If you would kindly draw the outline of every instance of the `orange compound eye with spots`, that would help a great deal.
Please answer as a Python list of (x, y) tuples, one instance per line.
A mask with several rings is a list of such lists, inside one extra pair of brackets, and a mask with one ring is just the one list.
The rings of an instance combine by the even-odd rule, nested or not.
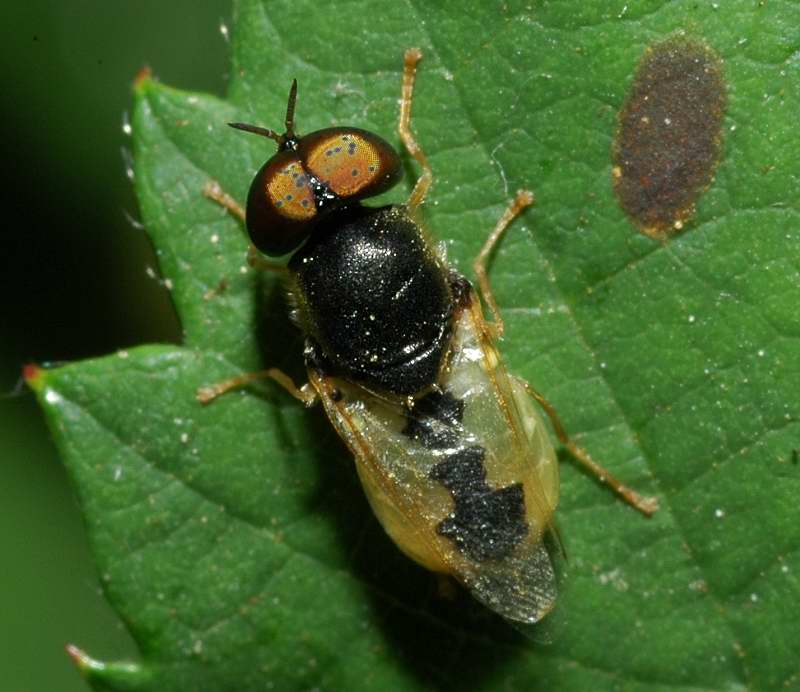
[(263, 192), (280, 215), (292, 221), (306, 221), (311, 219), (316, 215), (314, 195), (309, 183), (309, 178), (300, 161), (294, 156), (290, 156), (288, 162), (284, 165), (283, 161), (271, 161), (271, 170), (265, 175)]
[(341, 200), (356, 200), (374, 196), (391, 188), (402, 177), (402, 169), (399, 157), (390, 144), (380, 137), (368, 131), (356, 128), (329, 128), (311, 133), (300, 140), (298, 150), (309, 173)]
[(313, 229), (318, 213), (314, 193), (307, 174), (296, 152), (292, 151), (281, 151), (274, 155), (258, 172), (252, 182), (247, 199), (246, 222), (249, 234), (253, 243), (260, 251), (272, 256), (279, 256), (292, 251), (305, 241)]

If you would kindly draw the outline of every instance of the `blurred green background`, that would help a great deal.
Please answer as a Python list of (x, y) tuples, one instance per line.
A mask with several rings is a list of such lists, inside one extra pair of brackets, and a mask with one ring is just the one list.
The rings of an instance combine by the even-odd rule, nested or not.
[(0, 393), (0, 533), (0, 689), (12, 692), (86, 692), (88, 687), (63, 651), (69, 641), (103, 659), (135, 658), (136, 649), (101, 595), (81, 519), (66, 476), (32, 395), (19, 385), (21, 364), (79, 359), (150, 341), (178, 341), (179, 333), (168, 297), (154, 276), (155, 261), (144, 231), (133, 222), (139, 217), (125, 162), (129, 141), (123, 131), (124, 113), (131, 108), (131, 80), (145, 63), (166, 83), (221, 94), (225, 91), (228, 46), (220, 25), (230, 25), (231, 0), (157, 2), (144, 0), (134, 2), (31, 0), (1, 4), (3, 82), (0, 116), (7, 179), (3, 186), (3, 235), (10, 244), (0, 255)]

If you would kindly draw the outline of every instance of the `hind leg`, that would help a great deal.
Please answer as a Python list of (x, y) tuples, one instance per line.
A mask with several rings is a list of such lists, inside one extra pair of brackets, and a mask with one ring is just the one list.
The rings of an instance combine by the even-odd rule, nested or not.
[(554, 407), (538, 392), (527, 382), (518, 378), (518, 380), (530, 395), (541, 407), (549, 418), (558, 439), (577, 461), (600, 482), (606, 485), (632, 507), (649, 517), (653, 515), (659, 508), (658, 498), (651, 496), (645, 496), (641, 495), (620, 481), (603, 467), (591, 458), (588, 452), (574, 442), (566, 431)]

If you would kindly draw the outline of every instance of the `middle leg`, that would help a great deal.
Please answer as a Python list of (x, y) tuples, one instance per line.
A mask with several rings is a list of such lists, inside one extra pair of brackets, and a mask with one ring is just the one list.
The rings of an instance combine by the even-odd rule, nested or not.
[(504, 329), (504, 323), (500, 311), (493, 294), (488, 276), (486, 267), (488, 259), (502, 236), (512, 221), (522, 213), (527, 207), (532, 205), (534, 201), (533, 193), (524, 189), (518, 191), (515, 197), (509, 204), (481, 249), (473, 264), (473, 268), (477, 277), (480, 291), (492, 314), (494, 328), (498, 336), (502, 336)]
[(316, 403), (317, 394), (309, 382), (298, 388), (290, 377), (280, 369), (270, 368), (260, 371), (240, 374), (227, 380), (210, 385), (198, 388), (196, 395), (197, 400), (204, 405), (210, 403), (223, 394), (245, 386), (255, 381), (266, 379), (270, 379), (278, 384), (291, 395), (309, 407)]

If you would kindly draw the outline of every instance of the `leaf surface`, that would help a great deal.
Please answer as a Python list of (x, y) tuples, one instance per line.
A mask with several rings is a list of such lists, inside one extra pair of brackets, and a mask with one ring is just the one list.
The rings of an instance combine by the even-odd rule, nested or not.
[[(794, 2), (506, 3), (502, 5), (404, 2), (293, 3), (240, 0), (237, 9), (228, 100), (174, 90), (146, 77), (137, 84), (134, 129), (136, 184), (143, 216), (184, 329), (184, 344), (144, 346), (91, 361), (30, 373), (80, 497), (106, 594), (140, 646), (141, 661), (129, 665), (80, 660), (96, 690), (430, 689), (766, 689), (800, 684), (794, 634), (800, 590), (797, 448), (800, 380), (800, 238), (797, 193), (800, 176), (795, 117), (800, 106), (800, 5)], [(592, 454), (633, 487), (660, 496), (662, 511), (645, 521), (568, 463), (564, 465), (559, 519), (570, 562), (553, 643), (531, 642), (464, 596), (441, 600), (432, 577), (399, 554), (372, 518), (346, 451), (319, 411), (308, 411), (276, 387), (250, 388), (203, 407), (193, 399), (197, 387), (269, 364), (302, 378), (301, 339), (289, 324), (278, 284), (246, 267), (244, 237), (231, 217), (200, 194), (210, 177), (242, 200), (254, 172), (272, 152), (271, 144), (226, 128), (231, 119), (280, 127), (290, 80), (299, 79), (298, 129), (303, 132), (345, 122), (394, 138), (403, 50), (413, 45), (423, 49), (412, 122), (437, 176), (425, 210), (429, 227), (464, 273), (510, 197), (521, 186), (535, 190), (538, 205), (513, 227), (495, 255), (491, 278), (507, 324), (503, 350), (511, 370), (527, 378), (555, 404), (569, 429)], [(729, 87), (723, 160), (686, 231), (665, 245), (645, 238), (626, 220), (612, 193), (610, 149), (619, 110), (644, 47), (681, 29), (708, 42), (722, 57)], [(411, 178), (385, 198), (400, 203), (412, 185)]]

